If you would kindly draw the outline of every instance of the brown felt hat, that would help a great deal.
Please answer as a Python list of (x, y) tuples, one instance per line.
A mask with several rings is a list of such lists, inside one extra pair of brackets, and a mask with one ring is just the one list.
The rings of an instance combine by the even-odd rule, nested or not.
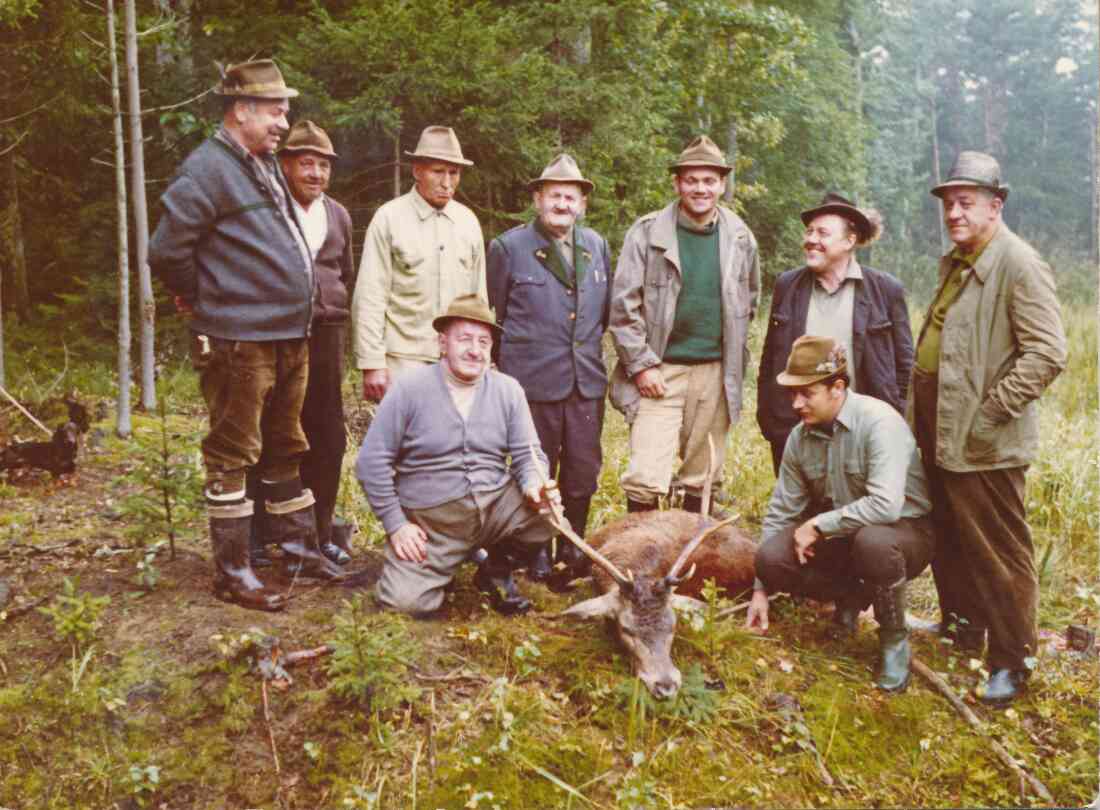
[(805, 335), (798, 338), (793, 345), (787, 363), (785, 371), (777, 375), (776, 379), (779, 385), (789, 387), (801, 387), (810, 385), (847, 370), (846, 358), (844, 348), (832, 338), (820, 336)]
[(307, 151), (316, 153), (322, 156), (332, 158), (338, 158), (331, 141), (326, 132), (311, 121), (307, 120), (300, 120), (292, 127), (284, 144), (279, 150), (280, 153), (294, 153)]
[(540, 176), (528, 182), (527, 187), (529, 191), (537, 191), (544, 182), (572, 183), (580, 186), (586, 195), (595, 189), (595, 184), (591, 181), (584, 178), (574, 158), (565, 152), (555, 157), (544, 169)]
[(804, 225), (809, 225), (815, 218), (824, 214), (835, 214), (849, 221), (856, 230), (859, 243), (870, 240), (874, 232), (874, 227), (864, 212), (857, 207), (853, 202), (842, 194), (834, 191), (828, 191), (824, 196), (818, 206), (801, 212), (801, 219)]
[(705, 135), (700, 135), (691, 141), (680, 154), (677, 161), (669, 166), (670, 172), (677, 172), (682, 169), (697, 168), (712, 168), (718, 170), (724, 177), (732, 170), (732, 166), (727, 164), (724, 154), (710, 138)]
[(1001, 182), (1001, 171), (998, 161), (989, 154), (976, 151), (962, 151), (958, 155), (945, 181), (931, 189), (931, 194), (942, 198), (943, 191), (952, 187), (980, 187), (991, 191), (1003, 200), (1007, 198), (1010, 186)]
[(296, 97), (300, 94), (296, 89), (287, 87), (280, 70), (271, 59), (262, 59), (228, 66), (223, 73), (221, 81), (215, 89), (213, 93), (223, 96), (270, 99), (286, 99)]
[(455, 298), (448, 307), (445, 313), (434, 319), (432, 323), (434, 329), (441, 333), (446, 329), (449, 322), (457, 319), (473, 321), (487, 325), (492, 329), (495, 335), (499, 335), (502, 331), (496, 321), (495, 312), (484, 299), (474, 294), (467, 294)]
[(429, 161), (441, 161), (461, 166), (474, 166), (473, 162), (465, 159), (462, 153), (460, 144), (452, 128), (441, 126), (428, 126), (422, 131), (415, 151), (411, 152), (406, 150), (405, 154), (414, 160)]

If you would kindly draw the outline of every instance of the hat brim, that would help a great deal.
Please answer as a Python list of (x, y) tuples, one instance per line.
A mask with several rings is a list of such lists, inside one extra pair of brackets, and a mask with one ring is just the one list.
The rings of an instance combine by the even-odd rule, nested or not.
[(681, 170), (699, 168), (713, 169), (717, 171), (724, 177), (728, 175), (734, 168), (722, 163), (702, 161), (687, 161), (670, 164), (669, 169), (670, 173), (677, 173)]
[(311, 152), (324, 157), (334, 159), (339, 159), (339, 155), (333, 151), (326, 151), (318, 147), (307, 145), (295, 145), (293, 146), (283, 146), (278, 150), (278, 154), (294, 154), (304, 152)]
[(275, 100), (281, 100), (298, 97), (300, 94), (296, 89), (290, 88), (286, 88), (281, 90), (261, 91), (241, 92), (234, 90), (227, 90), (219, 85), (213, 90), (214, 95), (227, 98)]
[(785, 371), (780, 373), (776, 377), (776, 381), (780, 386), (787, 387), (805, 387), (825, 380), (840, 374), (847, 372), (847, 367), (844, 365), (832, 372), (810, 375), (798, 375), (790, 374)]
[(869, 238), (873, 232), (873, 227), (869, 219), (857, 207), (836, 203), (831, 203), (801, 212), (800, 216), (803, 224), (808, 226), (818, 216), (829, 214), (837, 215), (853, 223), (858, 234), (861, 242)]
[(527, 190), (533, 192), (539, 190), (541, 186), (546, 183), (550, 183), (571, 184), (580, 186), (585, 194), (591, 193), (595, 187), (594, 183), (586, 179), (566, 178), (540, 177), (532, 180), (527, 183)]
[(405, 150), (404, 154), (413, 161), (423, 161), (425, 162), (438, 161), (460, 166), (473, 166), (474, 162), (461, 158), (457, 158), (451, 155), (446, 155), (430, 153), (412, 152)]
[(930, 190), (930, 194), (942, 199), (943, 192), (950, 188), (964, 187), (979, 188), (992, 192), (1002, 200), (1007, 199), (1010, 190), (1008, 185), (993, 186), (988, 184), (969, 179), (957, 179), (948, 181), (935, 186)]
[(450, 322), (456, 320), (463, 320), (481, 324), (489, 327), (495, 336), (500, 336), (504, 330), (497, 323), (475, 317), (463, 315), (455, 315), (442, 315), (435, 318), (432, 322), (433, 329), (439, 333), (442, 333)]

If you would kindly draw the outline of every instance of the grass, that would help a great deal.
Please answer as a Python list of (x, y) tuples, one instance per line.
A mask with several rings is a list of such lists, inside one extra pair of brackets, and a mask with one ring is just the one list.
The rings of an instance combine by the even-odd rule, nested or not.
[[(124, 543), (130, 516), (115, 507), (135, 487), (133, 444), (107, 436), (99, 449), (86, 452), (77, 485), (59, 488), (44, 478), (1, 485), (0, 563), (19, 604), (61, 593), (64, 578), (78, 576), (80, 594), (111, 597), (86, 645), (92, 652), (79, 680), (73, 677), (72, 650), (40, 612), (0, 618), (0, 806), (19, 808), (469, 808), (928, 807), (1036, 805), (941, 697), (916, 682), (905, 695), (885, 699), (869, 686), (876, 645), (872, 622), (847, 644), (826, 639), (818, 606), (808, 601), (777, 600), (767, 639), (745, 634), (737, 617), (681, 628), (673, 651), (686, 683), (675, 704), (657, 704), (641, 689), (612, 633), (600, 624), (577, 624), (555, 614), (592, 592), (587, 584), (566, 596), (525, 584), (536, 608), (530, 616), (508, 620), (490, 612), (464, 569), (447, 601), (444, 622), (419, 622), (370, 612), (343, 590), (305, 591), (286, 614), (255, 614), (225, 606), (209, 595), (209, 553), (200, 516), (182, 528), (178, 562), (157, 561), (163, 577), (151, 592), (135, 592), (131, 558), (94, 552)], [(1096, 328), (1091, 308), (1066, 307), (1071, 365), (1042, 400), (1042, 451), (1029, 476), (1028, 510), (1043, 571), (1040, 627), (1048, 637), (1072, 622), (1096, 628), (1100, 605), (1097, 581)], [(1049, 648), (1043, 655), (1029, 695), (1007, 713), (975, 707), (990, 732), (1050, 789), (1059, 806), (1091, 803), (1096, 791), (1098, 661)], [(767, 446), (754, 427), (750, 381), (743, 420), (731, 433), (723, 482), (725, 494), (750, 532), (764, 514), (773, 483)], [(347, 654), (291, 668), (294, 683), (283, 690), (269, 684), (270, 720), (281, 767), (275, 771), (255, 662), (257, 637), (276, 637), (286, 651), (338, 640)], [(604, 433), (605, 464), (593, 509), (593, 526), (614, 520), (624, 509), (618, 481), (626, 462), (626, 427), (610, 409)], [(961, 655), (929, 638), (914, 637), (917, 654), (962, 694), (980, 677)], [(349, 446), (340, 510), (358, 520), (357, 555), (363, 559), (385, 540), (351, 476)], [(183, 367), (170, 372), (171, 432), (182, 446), (202, 423)], [(913, 588), (913, 608), (934, 617), (935, 591), (927, 574)], [(60, 553), (30, 554), (25, 546), (47, 549), (73, 539), (81, 542)], [(155, 418), (137, 415), (136, 431), (155, 431)], [(762, 339), (759, 320), (752, 333), (754, 357)], [(193, 447), (174, 450), (189, 460)], [(348, 404), (356, 403), (349, 375)]]

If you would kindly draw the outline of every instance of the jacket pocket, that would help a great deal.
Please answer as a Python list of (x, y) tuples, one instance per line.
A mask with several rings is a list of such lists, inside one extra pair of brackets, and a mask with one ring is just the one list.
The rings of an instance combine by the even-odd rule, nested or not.
[(850, 487), (853, 491), (852, 494), (860, 498), (866, 491), (867, 473), (861, 459), (848, 459), (844, 464), (844, 472)]
[(998, 446), (998, 437), (1001, 432), (1000, 426), (980, 407), (973, 421), (965, 443), (965, 455), (968, 461), (979, 463), (993, 461), (996, 457)]

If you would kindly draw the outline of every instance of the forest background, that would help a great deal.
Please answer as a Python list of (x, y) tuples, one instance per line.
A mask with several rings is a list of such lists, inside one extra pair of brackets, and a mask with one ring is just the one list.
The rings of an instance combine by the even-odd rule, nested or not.
[[(209, 594), (210, 560), (199, 490), (203, 414), (183, 339), (187, 328), (158, 284), (148, 312), (120, 292), (117, 188), (106, 8), (94, 0), (0, 0), (0, 266), (3, 320), (0, 383), (53, 428), (61, 391), (74, 391), (95, 413), (71, 487), (35, 475), (0, 479), (0, 805), (13, 808), (136, 807), (576, 807), (1085, 805), (1096, 798), (1098, 655), (1067, 651), (1066, 627), (1098, 623), (1097, 294), (1097, 4), (1074, 0), (855, 0), (540, 2), (521, 0), (117, 0), (116, 33), (125, 113), (124, 7), (135, 9), (146, 195), (154, 227), (159, 197), (182, 158), (217, 126), (216, 65), (271, 56), (302, 95), (291, 103), (291, 121), (309, 117), (330, 132), (340, 156), (330, 193), (351, 210), (358, 245), (375, 209), (411, 184), (402, 156), (427, 124), (453, 125), (475, 167), (465, 172), (458, 197), (478, 214), (487, 239), (530, 217), (526, 182), (564, 148), (597, 184), (586, 219), (617, 249), (631, 221), (671, 200), (667, 165), (691, 137), (705, 131), (735, 160), (733, 204), (758, 237), (766, 281), (801, 262), (801, 211), (835, 188), (884, 213), (886, 235), (859, 259), (905, 281), (915, 322), (932, 294), (945, 241), (938, 203), (928, 193), (963, 148), (994, 153), (1011, 188), (1005, 220), (1054, 266), (1071, 348), (1069, 367), (1043, 399), (1042, 449), (1029, 477), (1028, 514), (1038, 547), (1043, 647), (1029, 696), (1006, 713), (984, 711), (973, 730), (924, 682), (888, 701), (868, 688), (875, 643), (870, 620), (852, 645), (826, 641), (813, 603), (777, 601), (769, 638), (745, 635), (729, 600), (679, 632), (674, 654), (686, 677), (677, 702), (659, 706), (645, 697), (611, 633), (562, 624), (553, 614), (580, 597), (526, 584), (536, 611), (511, 622), (492, 615), (463, 572), (443, 623), (412, 622), (368, 610), (369, 602), (332, 589), (300, 591), (291, 611), (262, 617), (221, 604)], [(134, 322), (156, 324), (157, 408), (135, 408), (131, 435), (119, 438), (119, 298)], [(752, 423), (754, 381), (749, 380), (744, 420), (731, 434), (724, 490), (751, 533), (773, 485), (766, 447)], [(593, 527), (619, 517), (626, 431), (620, 417), (609, 411)], [(981, 663), (923, 636), (914, 649), (962, 698), (981, 677)], [(360, 522), (356, 565), (375, 558), (382, 536), (345, 462), (340, 513)], [(333, 650), (323, 663), (294, 667), (295, 686), (279, 692), (273, 645), (306, 650), (325, 643)], [(0, 445), (36, 430), (12, 405), (0, 403)], [(992, 755), (991, 737), (1050, 789), (1049, 801)], [(137, 292), (141, 227), (125, 215), (127, 280)], [(348, 372), (351, 454), (369, 415)], [(937, 614), (928, 575), (914, 586), (910, 606), (926, 618)], [(756, 318), (749, 348), (758, 357), (766, 319)], [(137, 380), (120, 387), (137, 401), (151, 393)]]

